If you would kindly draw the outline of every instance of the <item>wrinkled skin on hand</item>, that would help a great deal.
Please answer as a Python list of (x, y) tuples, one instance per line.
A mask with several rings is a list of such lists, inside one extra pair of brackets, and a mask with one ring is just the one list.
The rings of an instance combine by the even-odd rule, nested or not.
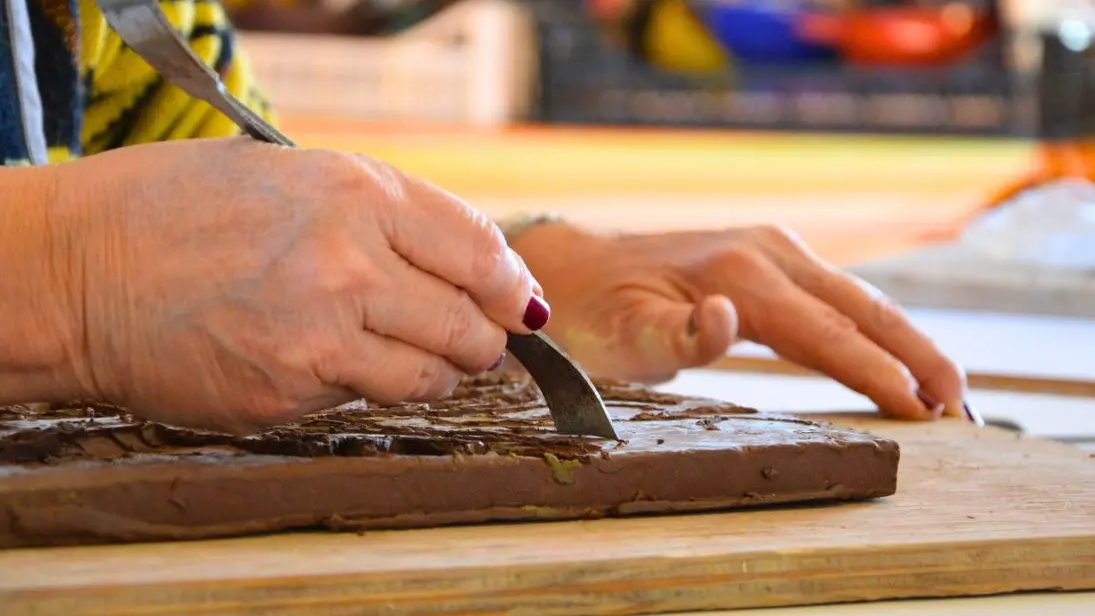
[(965, 374), (907, 319), (901, 309), (877, 290), (819, 259), (792, 233), (778, 226), (644, 235), (596, 235), (564, 222), (533, 226), (511, 243), (536, 275), (557, 313), (546, 331), (592, 374), (651, 383), (669, 380), (681, 369), (703, 366), (725, 355), (737, 338), (764, 344), (786, 359), (828, 375), (872, 399), (887, 416), (925, 421), (945, 414), (964, 417)]
[(491, 221), (453, 196), (375, 160), (328, 151), (293, 150), (238, 138), (168, 142), (121, 149), (57, 167), (55, 185), (56, 264), (78, 333), (68, 352), (83, 393), (124, 405), (153, 420), (243, 433), (360, 397), (382, 402), (431, 398), (449, 393), (462, 375), (490, 369), (504, 352), (506, 332), (529, 333), (522, 319), (538, 285)]

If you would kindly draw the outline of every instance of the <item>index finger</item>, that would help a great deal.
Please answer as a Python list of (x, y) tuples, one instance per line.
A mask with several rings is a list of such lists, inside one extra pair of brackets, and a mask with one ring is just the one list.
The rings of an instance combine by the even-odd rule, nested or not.
[(508, 245), (500, 228), (485, 215), (454, 195), (420, 179), (405, 174), (382, 163), (367, 160), (367, 166), (380, 164), (379, 173), (397, 175), (398, 194), (392, 195), (394, 207), (388, 216), (387, 236), (392, 248), (413, 265), (465, 290), (487, 316), (510, 332), (527, 333), (545, 326), (550, 313), (547, 304), (533, 293), (538, 284), (522, 260)]
[(799, 364), (826, 374), (850, 388), (872, 399), (884, 413), (895, 417), (918, 420), (935, 419), (937, 410), (918, 396), (916, 383), (905, 365), (862, 333), (852, 320), (835, 308), (788, 280), (782, 285), (774, 275), (764, 294), (757, 298), (766, 308), (752, 311), (756, 316), (753, 326), (756, 337), (779, 355)]
[(768, 346), (778, 355), (798, 364), (825, 374), (874, 401), (882, 412), (890, 416), (918, 420), (935, 419), (943, 409), (919, 398), (917, 384), (906, 366), (859, 331), (852, 320), (827, 303), (807, 292), (769, 258), (744, 249), (730, 249), (700, 271), (700, 284), (706, 289), (724, 289), (727, 295), (734, 298), (740, 315), (739, 326), (743, 337)]
[(964, 400), (966, 393), (966, 382), (964, 373), (933, 341), (911, 322), (904, 310), (893, 300), (876, 288), (855, 276), (837, 269), (810, 253), (804, 252), (800, 258), (789, 258), (785, 255), (776, 258), (792, 280), (804, 290), (850, 318), (862, 334), (891, 354), (907, 367), (924, 391), (944, 404), (946, 415), (965, 417)]

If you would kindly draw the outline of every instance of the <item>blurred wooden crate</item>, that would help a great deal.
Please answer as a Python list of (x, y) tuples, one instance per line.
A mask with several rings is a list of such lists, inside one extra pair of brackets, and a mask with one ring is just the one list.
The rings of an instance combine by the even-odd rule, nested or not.
[(240, 32), (241, 43), (247, 51), (258, 80), (280, 114), (368, 121), (453, 123), (495, 127), (528, 118), (538, 73), (535, 23), (526, 7), (506, 0), (467, 0), (449, 7), (405, 33), (386, 38)]

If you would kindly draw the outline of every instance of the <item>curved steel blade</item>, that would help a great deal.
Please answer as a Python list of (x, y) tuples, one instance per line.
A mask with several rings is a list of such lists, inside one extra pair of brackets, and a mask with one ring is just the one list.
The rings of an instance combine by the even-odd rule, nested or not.
[(541, 390), (558, 432), (567, 434), (590, 435), (615, 440), (619, 440), (602, 399), (586, 374), (577, 366), (543, 334), (536, 332), (530, 335), (508, 334), (507, 348), (530, 374)]

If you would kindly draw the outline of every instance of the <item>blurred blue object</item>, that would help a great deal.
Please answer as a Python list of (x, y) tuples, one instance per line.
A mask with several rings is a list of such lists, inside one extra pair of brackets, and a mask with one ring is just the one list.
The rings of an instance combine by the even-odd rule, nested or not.
[(693, 0), (695, 11), (716, 39), (729, 50), (738, 62), (758, 64), (791, 63), (835, 58), (836, 48), (806, 41), (800, 32), (799, 23), (804, 15), (818, 11), (816, 3), (803, 2), (799, 0)]

